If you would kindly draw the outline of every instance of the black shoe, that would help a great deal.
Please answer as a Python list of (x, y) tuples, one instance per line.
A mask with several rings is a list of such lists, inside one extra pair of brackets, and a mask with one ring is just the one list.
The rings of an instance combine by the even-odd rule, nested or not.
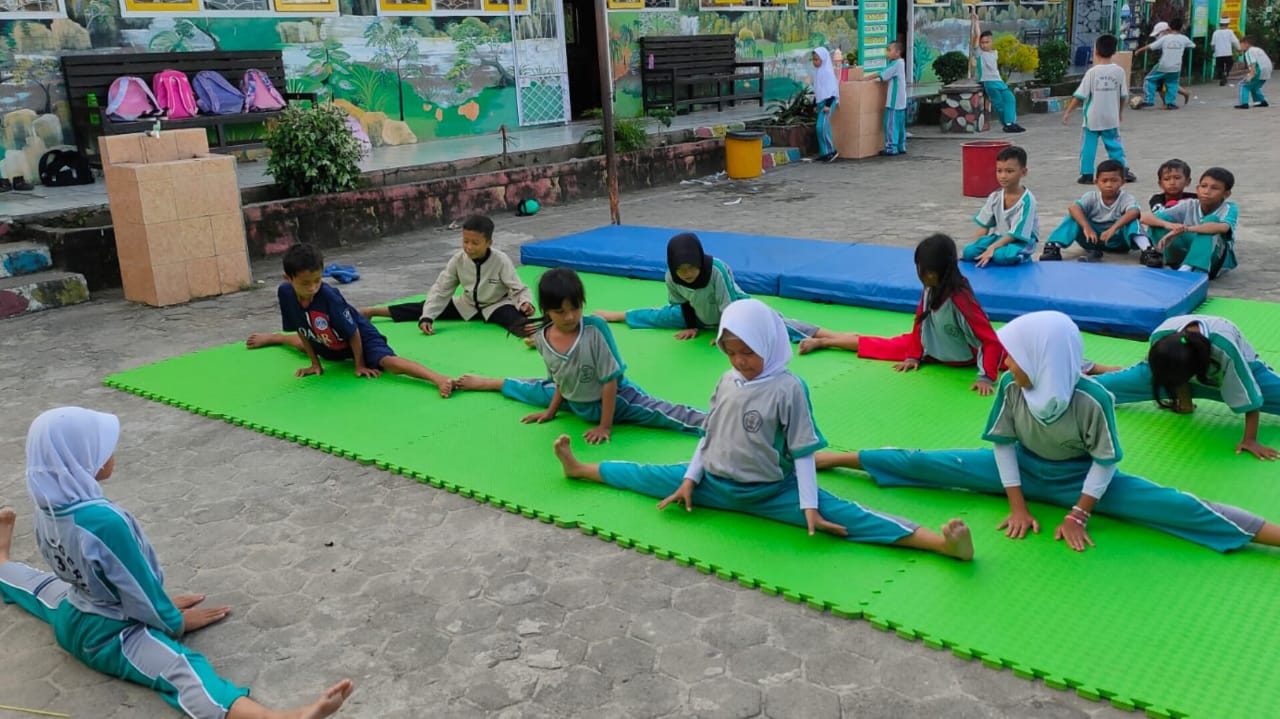
[(1103, 261), (1103, 252), (1099, 250), (1089, 250), (1085, 255), (1078, 258), (1078, 262), (1091, 263), (1097, 263)]
[(1127, 167), (1125, 170), (1125, 179), (1126, 183), (1130, 183), (1137, 182), (1137, 176), (1130, 170)]
[(1222, 86), (1226, 86), (1227, 82), (1224, 78), (1223, 80), (1220, 80), (1219, 85)]
[(1267, 101), (1261, 101), (1263, 102), (1257, 103), (1257, 107), (1269, 107), (1269, 102)]
[(1061, 250), (1061, 246), (1055, 243), (1048, 243), (1045, 246), (1040, 257), (1040, 261), (1062, 261)]
[(1082, 174), (1077, 180), (1077, 184), (1086, 185), (1090, 185), (1094, 184), (1094, 176), (1091, 174)]
[(890, 157), (895, 156), (900, 153), (890, 151), (886, 149), (880, 151), (877, 155), (884, 157)]
[(1015, 124), (1004, 125), (1003, 131), (1007, 133), (1018, 133), (1025, 132), (1025, 128)]
[(1236, 109), (1250, 109), (1250, 105), (1248, 104), (1240, 104), (1233, 106), (1235, 110)]
[(8, 192), (13, 189), (12, 184), (7, 178), (0, 178), (0, 193)]
[(834, 162), (839, 157), (838, 152), (833, 151), (833, 152), (826, 156), (823, 161), (827, 163)]
[(27, 182), (23, 176), (16, 176), (12, 182), (12, 186), (15, 191), (26, 192), (30, 192), (34, 190), (34, 187), (31, 183)]
[(1149, 247), (1141, 252), (1140, 259), (1141, 264), (1151, 268), (1162, 268), (1164, 265), (1163, 256), (1161, 252), (1153, 247)]

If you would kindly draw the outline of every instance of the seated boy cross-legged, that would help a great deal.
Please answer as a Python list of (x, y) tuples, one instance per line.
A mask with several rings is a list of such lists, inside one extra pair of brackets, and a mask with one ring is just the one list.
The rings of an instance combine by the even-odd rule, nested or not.
[(1134, 248), (1142, 250), (1144, 262), (1148, 254), (1155, 253), (1148, 238), (1142, 234), (1139, 222), (1141, 208), (1136, 198), (1123, 189), (1125, 166), (1116, 160), (1106, 160), (1099, 164), (1093, 175), (1096, 189), (1085, 194), (1069, 206), (1067, 215), (1049, 237), (1040, 259), (1044, 261), (1062, 260), (1061, 250), (1076, 242), (1087, 252), (1078, 259), (1083, 262), (1100, 262), (1104, 251), (1125, 253)]
[(996, 176), (1000, 188), (991, 194), (973, 220), (979, 227), (972, 242), (963, 248), (961, 259), (975, 263), (979, 267), (990, 265), (1014, 265), (1029, 261), (1038, 239), (1038, 216), (1035, 198), (1021, 183), (1027, 174), (1027, 152), (1019, 147), (1010, 145), (999, 152), (996, 163)]

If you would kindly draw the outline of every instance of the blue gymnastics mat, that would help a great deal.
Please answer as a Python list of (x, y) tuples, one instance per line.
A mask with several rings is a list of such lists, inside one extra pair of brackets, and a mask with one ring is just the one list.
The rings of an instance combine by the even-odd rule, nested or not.
[[(666, 270), (666, 246), (671, 237), (688, 229), (622, 225), (610, 225), (558, 238), (524, 245), (521, 249), (521, 264), (551, 267), (569, 267), (580, 271), (661, 281)], [(851, 244), (805, 239), (718, 232), (695, 231), (707, 252), (723, 260), (732, 270), (739, 285), (748, 293), (778, 295), (782, 276), (792, 267), (820, 263), (838, 248), (849, 248)]]

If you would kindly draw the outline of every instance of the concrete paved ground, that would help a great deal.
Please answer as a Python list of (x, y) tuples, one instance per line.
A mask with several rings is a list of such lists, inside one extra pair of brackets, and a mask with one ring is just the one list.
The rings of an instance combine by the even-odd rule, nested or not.
[[(838, 619), (583, 535), (549, 526), (351, 462), (104, 388), (103, 375), (279, 327), (273, 288), (279, 265), (267, 260), (254, 266), (262, 289), (165, 310), (123, 303), (120, 293), (102, 293), (87, 305), (4, 321), (0, 338), (0, 501), (20, 510), (15, 558), (34, 561), (29, 502), (22, 482), (23, 438), (30, 419), (51, 406), (73, 403), (118, 413), (124, 422), (116, 476), (105, 486), (109, 496), (136, 513), (160, 553), (170, 590), (200, 592), (236, 608), (229, 620), (190, 638), (224, 674), (272, 705), (301, 701), (342, 675), (354, 678), (359, 688), (342, 716), (387, 719), (394, 717), (950, 717), (1082, 719), (1123, 716), (1122, 712), (875, 631), (865, 622)], [(966, 237), (979, 201), (961, 198), (958, 139), (914, 140), (908, 158), (788, 166), (754, 183), (660, 188), (624, 198), (624, 222), (867, 241), (907, 246), (939, 228)], [(1278, 127), (1275, 110), (1232, 111), (1229, 90), (1197, 87), (1203, 103), (1175, 112), (1147, 111), (1130, 115), (1123, 136), (1141, 181), (1132, 189), (1142, 200), (1154, 191), (1154, 166), (1176, 153), (1198, 170), (1217, 163), (1236, 171), (1241, 208), (1240, 269), (1214, 284), (1215, 294), (1278, 300), (1280, 190), (1273, 179), (1277, 151), (1263, 140)], [(97, 675), (54, 648), (48, 628), (11, 605), (0, 610), (0, 702), (87, 717), (165, 717), (174, 715), (152, 692)], [(358, 305), (423, 291), (457, 243), (456, 231), (428, 230), (418, 236), (363, 243), (330, 254), (330, 260), (358, 265), (364, 279), (342, 289)], [(1018, 140), (1031, 152), (1031, 178), (1047, 232), (1082, 189), (1074, 185), (1077, 130), (1060, 126), (1057, 117), (1032, 116)], [(607, 203), (592, 201), (547, 209), (534, 219), (499, 218), (498, 244), (507, 248), (608, 222)], [(990, 528), (977, 528), (981, 542), (1003, 541)]]

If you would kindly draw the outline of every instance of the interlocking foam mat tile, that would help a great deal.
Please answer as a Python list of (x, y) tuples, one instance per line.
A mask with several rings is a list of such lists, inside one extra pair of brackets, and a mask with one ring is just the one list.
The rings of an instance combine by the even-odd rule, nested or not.
[[(994, 528), (1008, 511), (1004, 498), (918, 489), (880, 489), (859, 472), (824, 472), (824, 488), (867, 505), (935, 526), (955, 515), (967, 519), (974, 532), (978, 560), (969, 564), (900, 549), (851, 544), (756, 518), (707, 510), (655, 512), (653, 499), (562, 478), (550, 447), (556, 435), (569, 433), (583, 461), (687, 462), (694, 438), (645, 428), (617, 426), (610, 444), (590, 448), (580, 438), (589, 425), (565, 413), (547, 425), (521, 425), (520, 418), (534, 410), (493, 393), (459, 393), (445, 402), (430, 385), (404, 378), (356, 379), (349, 365), (329, 364), (323, 377), (293, 378), (305, 357), (283, 347), (249, 351), (238, 342), (113, 375), (105, 381), (113, 387), (384, 468), (550, 523), (556, 523), (845, 616), (865, 617), (877, 626), (942, 649), (1158, 717), (1280, 716), (1280, 685), (1271, 677), (1280, 649), (1280, 551), (1251, 548), (1226, 556), (1147, 529), (1099, 517), (1089, 527), (1097, 548), (1076, 555), (1050, 536), (1063, 510), (1033, 505), (1043, 532), (1022, 542), (1005, 539)], [(979, 436), (991, 402), (969, 391), (974, 370), (931, 366), (907, 375), (845, 352), (827, 351), (796, 358), (790, 366), (809, 383), (819, 425), (834, 448), (909, 446), (932, 448), (983, 446)], [(1280, 518), (1280, 466), (1233, 454), (1244, 422), (1219, 405), (1201, 401), (1194, 416), (1171, 415), (1146, 403), (1118, 408), (1124, 471)], [(376, 321), (397, 351), (450, 375), (542, 376), (545, 370), (535, 353), (494, 326), (440, 322), (437, 336), (425, 337), (412, 325)], [(613, 325), (630, 379), (657, 396), (702, 407), (727, 363), (704, 335), (683, 343), (664, 330), (635, 331)], [(909, 315), (766, 297), (782, 313), (833, 329), (888, 335), (909, 329)], [(1237, 320), (1266, 358), (1280, 349), (1280, 310), (1265, 303), (1215, 299), (1204, 309)], [(589, 309), (647, 306), (666, 301), (661, 283), (586, 274)], [(1126, 365), (1143, 357), (1145, 343), (1086, 335), (1087, 355), (1100, 362)], [(1280, 445), (1280, 420), (1263, 417), (1261, 438)], [(534, 284), (540, 268), (521, 268), (526, 281)]]

